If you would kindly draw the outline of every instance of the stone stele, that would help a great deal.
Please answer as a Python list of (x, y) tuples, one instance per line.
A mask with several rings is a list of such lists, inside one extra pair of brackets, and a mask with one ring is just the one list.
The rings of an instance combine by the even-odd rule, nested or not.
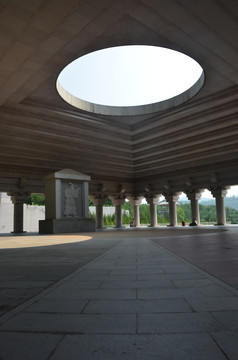
[(91, 179), (89, 176), (76, 171), (68, 169), (66, 169), (50, 174), (44, 177), (46, 206), (45, 216), (45, 220), (39, 221), (39, 234), (46, 234), (73, 233), (79, 232), (95, 231), (95, 221), (89, 218), (88, 193), (88, 183)]

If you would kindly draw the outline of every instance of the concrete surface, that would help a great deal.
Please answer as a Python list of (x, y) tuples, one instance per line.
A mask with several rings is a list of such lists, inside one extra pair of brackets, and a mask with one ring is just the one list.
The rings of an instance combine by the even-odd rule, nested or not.
[[(82, 235), (44, 236), (0, 237), (1, 273), (1, 299), (5, 299), (6, 308), (2, 307), (0, 321), (0, 360), (27, 359), (74, 359), (117, 360), (122, 359), (203, 360), (238, 359), (237, 343), (238, 339), (238, 291), (229, 285), (159, 245), (157, 241), (176, 237), (180, 244), (183, 239), (191, 238), (192, 243), (208, 239), (219, 246), (221, 238), (234, 237), (238, 228), (223, 228), (191, 229), (187, 228), (138, 230), (106, 231)], [(216, 269), (222, 258), (222, 252), (216, 259)], [(234, 276), (238, 274), (237, 267)]]

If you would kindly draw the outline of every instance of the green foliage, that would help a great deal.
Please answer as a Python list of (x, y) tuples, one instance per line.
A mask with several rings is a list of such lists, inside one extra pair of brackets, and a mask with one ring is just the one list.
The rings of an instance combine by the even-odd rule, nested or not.
[[(216, 223), (217, 219), (216, 214), (216, 205), (203, 205), (199, 204), (200, 215), (200, 219), (201, 223)], [(177, 215), (178, 223), (181, 224), (184, 220), (188, 225), (192, 220), (190, 203), (185, 203), (177, 206)], [(170, 222), (169, 215), (168, 207), (164, 206), (165, 207), (157, 206), (157, 219), (159, 224), (165, 224)], [(139, 208), (140, 208), (140, 223), (150, 225), (150, 206), (147, 204), (141, 204)], [(125, 214), (122, 215), (122, 220), (125, 225), (130, 223), (133, 219), (133, 208), (130, 202), (126, 201), (121, 209), (125, 210), (129, 210), (129, 215)], [(238, 211), (230, 207), (226, 207), (226, 218), (227, 222), (234, 224), (238, 224)], [(111, 226), (115, 225), (115, 214), (113, 215), (104, 216), (104, 226)], [(95, 214), (89, 216), (95, 219)], [(107, 204), (110, 204), (110, 200), (109, 198)]]
[(180, 222), (184, 221), (185, 217), (185, 213), (183, 208), (180, 206), (178, 206), (177, 209), (177, 219), (178, 223), (182, 223)]
[(140, 216), (140, 223), (143, 224), (150, 224), (150, 208), (148, 204), (142, 204), (139, 206)]
[(133, 216), (131, 214), (127, 215), (128, 214), (124, 213), (123, 212), (122, 219), (123, 224), (130, 224), (133, 220)]
[(190, 222), (192, 221), (191, 208), (190, 203), (187, 203), (183, 204), (177, 207), (177, 212), (180, 207), (183, 210), (184, 214), (183, 219), (181, 219), (180, 217), (179, 222), (182, 221)]
[(113, 206), (112, 201), (111, 199), (107, 198), (104, 204), (104, 206)]
[(123, 210), (129, 210), (130, 217), (131, 215), (133, 218), (133, 208), (131, 204), (129, 203), (131, 202), (126, 201), (125, 202), (122, 207)]
[(90, 219), (96, 219), (96, 213), (93, 213), (89, 212), (89, 215)]
[(45, 197), (41, 194), (36, 194), (32, 193), (28, 198), (26, 204), (30, 205), (34, 205), (43, 206), (45, 205)]
[(91, 198), (88, 199), (89, 205), (90, 206), (94, 206), (93, 203), (93, 202)]
[(231, 224), (238, 224), (238, 211), (233, 208), (227, 207), (226, 208), (226, 218), (227, 222), (231, 222)]
[[(200, 218), (201, 223), (216, 223), (217, 219), (216, 212), (216, 206), (214, 205), (205, 205), (199, 204)], [(183, 220), (189, 223), (192, 221), (191, 214), (191, 207), (189, 203), (184, 204), (180, 205), (177, 208), (178, 222), (179, 223), (183, 221)], [(232, 208), (228, 207), (225, 208), (226, 212), (226, 218), (227, 222), (229, 222), (234, 223), (232, 224), (238, 223), (238, 211)], [(182, 215), (183, 213), (183, 217), (182, 219)]]
[(225, 200), (225, 207), (230, 208), (234, 208), (232, 209), (238, 210), (238, 198), (237, 196), (233, 196), (231, 197), (227, 197), (223, 200)]
[(170, 222), (169, 215), (169, 211), (167, 206), (158, 206), (157, 209), (157, 220), (159, 224), (162, 223), (162, 224), (164, 223), (165, 224)]
[(103, 218), (103, 222), (105, 226), (108, 226), (115, 225), (115, 214), (111, 215), (106, 215), (108, 216), (104, 215)]
[(217, 219), (216, 212), (216, 206), (214, 205), (206, 205), (208, 206), (203, 205), (199, 205), (200, 217), (200, 221), (203, 222), (211, 222), (216, 223)]

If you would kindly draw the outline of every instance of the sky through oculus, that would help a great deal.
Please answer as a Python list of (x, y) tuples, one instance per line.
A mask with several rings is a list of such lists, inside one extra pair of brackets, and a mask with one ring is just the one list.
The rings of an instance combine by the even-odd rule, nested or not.
[(84, 106), (85, 103), (96, 104), (107, 107), (139, 107), (150, 104), (160, 103), (177, 96), (191, 89), (200, 79), (200, 84), (194, 92), (188, 98), (194, 96), (200, 89), (203, 83), (203, 69), (195, 60), (184, 54), (170, 49), (152, 46), (136, 45), (130, 46), (122, 46), (109, 48), (96, 51), (83, 56), (75, 60), (66, 66), (59, 75), (57, 82), (57, 90), (64, 100), (70, 103), (74, 106), (87, 110)]

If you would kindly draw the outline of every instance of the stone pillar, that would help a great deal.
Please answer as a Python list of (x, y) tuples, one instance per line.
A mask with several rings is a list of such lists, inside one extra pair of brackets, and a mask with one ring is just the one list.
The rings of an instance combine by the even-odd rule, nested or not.
[(211, 189), (211, 192), (213, 196), (216, 200), (216, 209), (217, 221), (217, 225), (225, 225), (226, 223), (226, 215), (225, 211), (224, 198), (226, 196), (228, 188), (230, 187), (219, 187)]
[(130, 202), (133, 207), (133, 211), (134, 225), (135, 227), (139, 227), (140, 225), (140, 218), (139, 205), (141, 204), (143, 197), (138, 197), (134, 196), (136, 197), (128, 197), (128, 198)]
[(23, 224), (24, 224), (23, 219), (24, 221), (23, 215), (24, 217), (24, 203), (26, 202), (29, 195), (30, 194), (26, 193), (17, 192), (15, 193), (8, 193), (9, 196), (11, 196), (12, 203), (14, 204), (14, 216), (13, 233), (24, 233)]
[(121, 228), (123, 226), (122, 219), (122, 205), (123, 205), (125, 201), (124, 197), (123, 199), (119, 198), (111, 198), (112, 202), (115, 207), (115, 227), (117, 228)]
[(150, 206), (150, 225), (151, 227), (155, 227), (158, 226), (157, 219), (157, 206), (159, 199), (161, 195), (156, 195), (154, 196), (147, 196), (146, 199), (147, 202)]
[(200, 200), (202, 194), (199, 190), (195, 191), (195, 190), (190, 192), (186, 192), (186, 194), (189, 201), (190, 199), (191, 205), (191, 209), (192, 221), (196, 220), (197, 221), (197, 225), (200, 225), (200, 218), (199, 205), (198, 201)]
[(105, 198), (98, 198), (92, 197), (93, 203), (95, 205), (96, 209), (96, 228), (98, 229), (102, 229), (104, 228), (103, 219), (103, 206), (105, 202)]
[(166, 200), (169, 204), (169, 210), (170, 222), (170, 226), (177, 226), (177, 219), (176, 202), (178, 201), (179, 195), (177, 194), (168, 194), (170, 195), (165, 195)]

